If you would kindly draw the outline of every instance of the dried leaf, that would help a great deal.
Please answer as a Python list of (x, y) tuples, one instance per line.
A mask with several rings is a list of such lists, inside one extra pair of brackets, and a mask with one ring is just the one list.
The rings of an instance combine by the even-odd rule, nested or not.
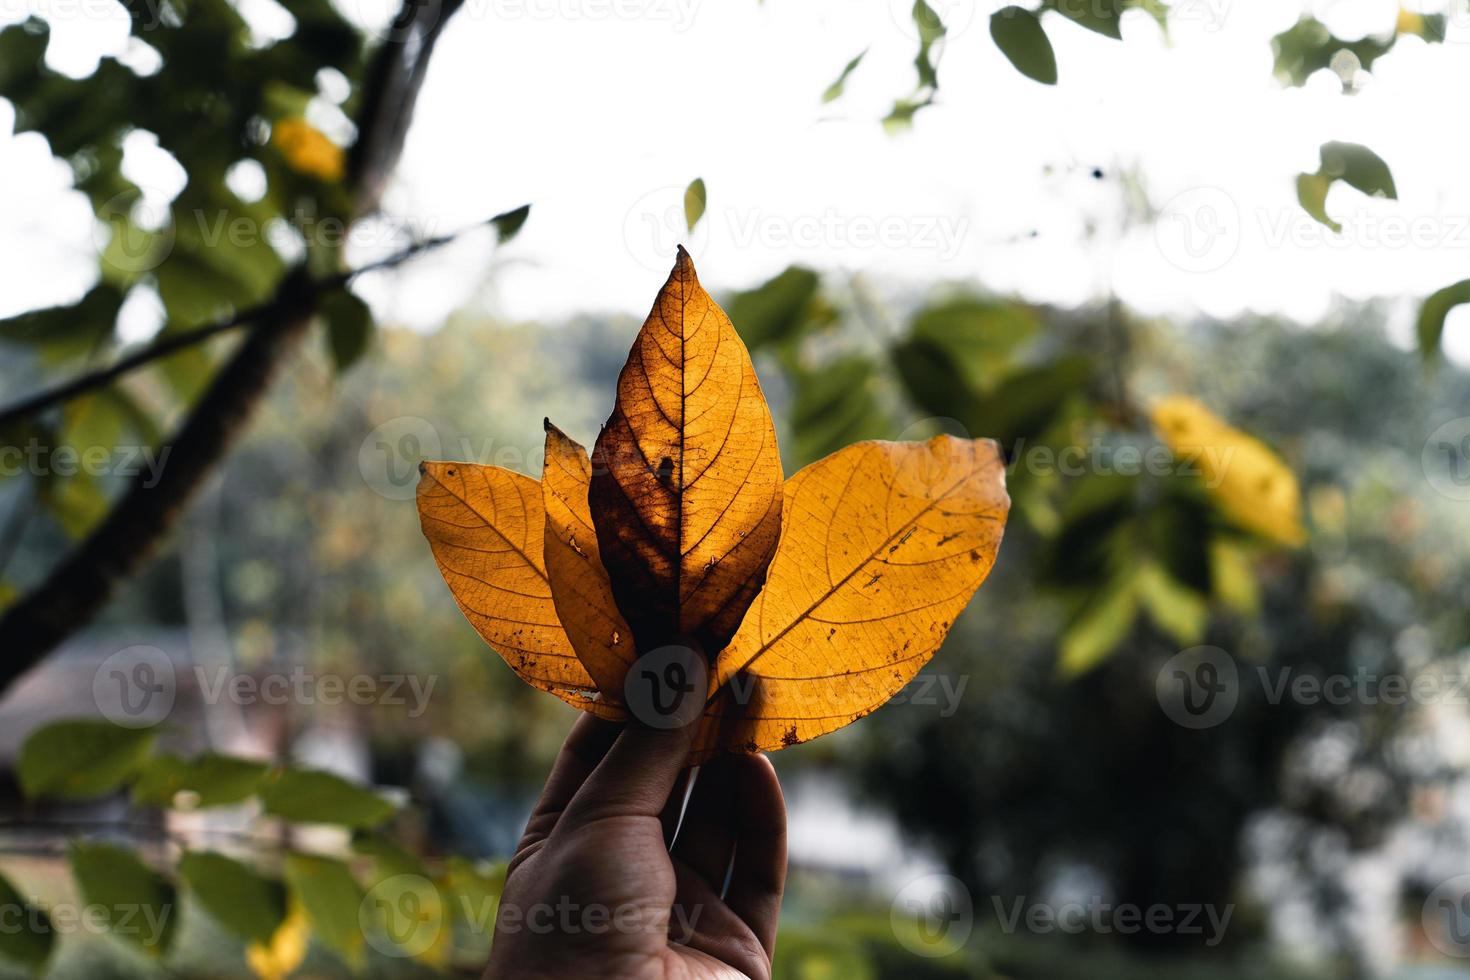
[(804, 468), (785, 487), (786, 529), (762, 591), (733, 639), (716, 660), (714, 686), (726, 689), (707, 713), (718, 721), (702, 733), (699, 756), (718, 746), (737, 751), (771, 751), (835, 730), (875, 710), (906, 684), (930, 658), (995, 561), (1009, 507), (1001, 457), (994, 441), (939, 436), (925, 443), (864, 442), (850, 446)]
[(545, 563), (557, 612), (578, 657), (606, 699), (612, 703), (621, 702), (625, 674), (635, 658), (632, 631), (615, 603), (609, 578), (603, 566), (588, 501), (592, 468), (585, 448), (546, 420), (545, 460), (541, 485), (546, 514)]
[(581, 708), (606, 717), (616, 711), (597, 702), (596, 686), (576, 655), (557, 616), (543, 560), (545, 518), (540, 487), (531, 478), (497, 467), (451, 462), (424, 462), (417, 497), (423, 532), (429, 540), (437, 565), (466, 618), (524, 681)]
[(726, 315), (700, 285), (688, 254), (681, 248), (674, 268), (637, 337), (618, 381), (617, 402), (595, 446), (590, 503), (603, 561), (610, 575), (616, 599), (641, 652), (688, 637), (712, 656), (726, 645), (761, 586), (780, 534), (782, 475), (772, 420), (748, 354)]

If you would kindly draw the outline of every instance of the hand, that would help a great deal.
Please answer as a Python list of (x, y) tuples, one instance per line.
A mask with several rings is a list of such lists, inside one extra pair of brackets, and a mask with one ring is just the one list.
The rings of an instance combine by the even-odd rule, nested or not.
[(510, 865), (495, 930), (487, 978), (556, 977), (749, 978), (768, 980), (786, 867), (786, 819), (784, 802), (773, 766), (765, 756), (722, 756), (700, 768), (672, 853), (666, 843), (678, 821), (688, 776), (683, 770), (697, 725), (670, 731), (612, 724), (584, 714), (569, 733)]

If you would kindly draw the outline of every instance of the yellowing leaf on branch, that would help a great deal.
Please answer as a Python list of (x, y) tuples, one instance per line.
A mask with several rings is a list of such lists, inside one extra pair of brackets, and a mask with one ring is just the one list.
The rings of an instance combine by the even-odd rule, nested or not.
[(930, 659), (995, 562), (1009, 507), (1002, 457), (994, 441), (940, 436), (927, 442), (864, 442), (842, 449), (784, 481), (771, 416), (746, 348), (725, 313), (700, 285), (690, 258), (682, 248), (619, 377), (616, 402), (591, 454), (548, 421), (541, 483), (500, 468), (449, 462), (426, 462), (417, 496), (422, 524), (441, 572), (467, 618), (523, 679), (601, 717), (650, 720), (630, 697), (640, 657), (678, 647), (695, 658), (708, 682), (685, 686), (704, 715), (693, 761), (724, 751), (776, 750), (837, 729), (886, 703)]
[(305, 912), (299, 904), (293, 902), (289, 913), (272, 935), (269, 943), (251, 942), (247, 947), (245, 953), (247, 964), (253, 974), (261, 980), (283, 980), (297, 969), (305, 959), (311, 933), (310, 924)]
[(1293, 547), (1300, 545), (1307, 535), (1301, 521), (1301, 494), (1296, 476), (1272, 450), (1255, 438), (1225, 423), (1195, 399), (1174, 395), (1156, 402), (1151, 415), (1160, 437), (1182, 463), (1197, 469), (1205, 488), (1225, 517), (1241, 528), (1273, 542)]
[(288, 165), (297, 172), (329, 182), (336, 182), (342, 178), (345, 166), (345, 156), (341, 148), (303, 118), (293, 117), (278, 121), (272, 126), (271, 138)]

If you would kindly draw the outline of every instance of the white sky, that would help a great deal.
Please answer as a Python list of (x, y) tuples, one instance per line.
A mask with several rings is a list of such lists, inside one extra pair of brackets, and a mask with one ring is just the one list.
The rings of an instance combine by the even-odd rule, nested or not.
[[(1352, 98), (1324, 71), (1304, 89), (1281, 89), (1271, 77), (1270, 39), (1299, 14), (1291, 0), (1181, 0), (1170, 46), (1146, 15), (1129, 13), (1122, 45), (1047, 14), (1063, 81), (1052, 89), (1023, 79), (993, 47), (986, 22), (993, 3), (948, 2), (951, 33), (942, 62), (940, 104), (919, 114), (914, 130), (890, 137), (876, 121), (913, 85), (911, 0), (468, 0), (438, 52), (388, 205), (395, 219), (420, 232), (443, 233), (528, 201), (533, 215), (485, 285), (491, 250), (486, 235), (362, 286), (381, 313), (422, 328), (474, 298), (511, 317), (551, 316), (595, 309), (644, 314), (680, 240), (691, 249), (708, 286), (749, 286), (792, 262), (913, 282), (971, 280), (1031, 299), (1072, 305), (1112, 291), (1147, 313), (1274, 311), (1309, 320), (1322, 314), (1334, 298), (1397, 297), (1405, 333), (1418, 297), (1470, 275), (1470, 131), (1457, 123), (1470, 82), (1470, 13), (1459, 13), (1443, 46), (1405, 38)], [(0, 314), (75, 297), (89, 282), (93, 227), (88, 209), (37, 136), (0, 137)], [(1318, 145), (1331, 139), (1367, 143), (1391, 165), (1401, 200), (1376, 201), (1338, 184), (1327, 209), (1349, 228), (1335, 238), (1295, 204), (1294, 174), (1317, 168)], [(40, 3), (62, 19), (47, 60), (70, 73), (86, 73), (99, 54), (126, 51), (125, 22), (111, 0), (0, 0), (0, 21), (17, 20)], [(1397, 14), (1394, 0), (1326, 0), (1311, 6), (1344, 36), (1385, 29)], [(1162, 218), (1124, 226), (1120, 174), (1139, 173)], [(167, 198), (181, 177), (140, 139), (130, 163)], [(710, 211), (692, 236), (681, 228), (681, 190), (696, 175), (707, 181)], [(822, 107), (818, 97), (848, 58), (869, 48), (842, 101)], [(1457, 360), (1470, 360), (1470, 312), (1452, 317), (1447, 339)], [(381, 23), (391, 0), (340, 0), (362, 23)], [(401, 234), (381, 234), (355, 251), (362, 260), (402, 244)], [(272, 0), (250, 0), (246, 11), (264, 34), (272, 31)], [(9, 130), (10, 110), (0, 107), (0, 133)]]

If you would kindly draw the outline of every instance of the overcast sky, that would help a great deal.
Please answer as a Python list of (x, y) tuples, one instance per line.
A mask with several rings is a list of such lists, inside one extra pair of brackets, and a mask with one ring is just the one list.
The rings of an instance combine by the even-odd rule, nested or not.
[[(1062, 79), (1053, 89), (1022, 78), (990, 42), (986, 3), (950, 3), (940, 99), (907, 133), (887, 135), (877, 121), (913, 84), (910, 0), (468, 0), (438, 51), (389, 204), (396, 228), (440, 234), (528, 201), (534, 208), (522, 235), (493, 262), (485, 235), (362, 287), (383, 314), (425, 329), (468, 300), (518, 318), (592, 310), (645, 312), (680, 240), (688, 246), (709, 286), (748, 286), (794, 262), (897, 280), (978, 281), (990, 289), (1048, 302), (1075, 304), (1113, 291), (1143, 311), (1230, 314), (1249, 309), (1314, 319), (1341, 297), (1398, 297), (1398, 329), (1406, 331), (1418, 296), (1470, 275), (1470, 132), (1457, 119), (1470, 82), (1470, 15), (1457, 17), (1443, 46), (1406, 38), (1351, 98), (1326, 71), (1303, 89), (1283, 89), (1272, 80), (1270, 39), (1298, 16), (1290, 1), (1184, 0), (1169, 42), (1143, 13), (1129, 13), (1121, 45), (1047, 14)], [(73, 298), (90, 283), (93, 221), (67, 175), (35, 135), (0, 138), (0, 313)], [(1366, 143), (1391, 165), (1401, 199), (1382, 202), (1337, 185), (1327, 208), (1347, 229), (1334, 237), (1295, 205), (1294, 174), (1317, 169), (1318, 146), (1329, 139)], [(87, 73), (101, 53), (128, 53), (125, 20), (112, 0), (2, 0), (0, 21), (48, 8), (59, 21), (48, 60), (61, 71)], [(1311, 6), (1344, 37), (1386, 30), (1398, 14), (1394, 0), (1331, 0)], [(130, 148), (134, 172), (168, 198), (183, 176), (140, 135)], [(680, 227), (682, 188), (696, 176), (708, 184), (709, 214), (692, 236)], [(819, 95), (850, 57), (869, 50), (842, 100), (823, 107)], [(1161, 216), (1127, 218), (1121, 182), (1136, 177)], [(244, 10), (264, 36), (283, 23), (272, 0), (248, 0)], [(1455, 358), (1470, 361), (1470, 314), (1461, 311), (1448, 330)], [(341, 0), (362, 24), (382, 23), (388, 0)], [(361, 260), (402, 243), (401, 231), (368, 235), (354, 252)], [(144, 334), (150, 317), (135, 308), (129, 319)], [(9, 108), (0, 109), (0, 133), (10, 130)]]

